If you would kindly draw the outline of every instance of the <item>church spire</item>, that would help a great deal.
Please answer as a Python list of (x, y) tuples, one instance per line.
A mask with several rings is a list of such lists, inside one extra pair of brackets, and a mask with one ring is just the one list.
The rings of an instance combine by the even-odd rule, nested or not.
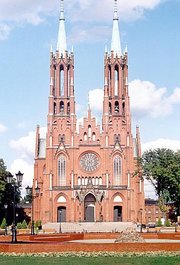
[(113, 27), (112, 36), (111, 47), (111, 51), (115, 52), (114, 53), (114, 56), (118, 55), (119, 58), (122, 54), (121, 47), (120, 36), (118, 22), (119, 20), (118, 15), (117, 0), (114, 0), (114, 10)]
[(65, 25), (64, 8), (64, 0), (60, 0), (60, 10), (59, 27), (58, 37), (57, 48), (58, 52), (59, 50), (59, 55), (64, 54), (67, 50), (66, 36)]

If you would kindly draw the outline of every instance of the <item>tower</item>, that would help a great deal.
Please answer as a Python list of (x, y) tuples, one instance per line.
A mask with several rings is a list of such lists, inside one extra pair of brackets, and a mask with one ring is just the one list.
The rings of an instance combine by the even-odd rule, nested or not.
[(131, 130), (130, 101), (128, 93), (128, 52), (122, 53), (119, 29), (119, 22), (117, 8), (117, 0), (114, 1), (114, 11), (111, 48), (111, 52), (105, 52), (104, 59), (104, 90), (102, 124), (102, 129), (96, 122), (96, 118), (92, 117), (90, 106), (87, 115), (83, 120), (83, 124), (77, 128), (75, 108), (74, 83), (74, 56), (73, 52), (69, 53), (67, 51), (64, 10), (64, 1), (61, 0), (58, 38), (57, 47), (57, 52), (50, 51), (50, 84), (49, 107), (47, 119), (47, 132), (45, 140), (41, 138), (39, 125), (37, 128), (36, 137), (36, 149), (34, 171), (34, 181), (33, 185), (35, 190), (37, 184), (41, 191), (39, 196), (35, 198), (34, 211), (35, 220), (42, 220), (43, 223), (52, 222), (73, 222), (84, 221), (88, 222), (101, 221), (106, 222), (113, 221), (117, 222), (128, 221), (136, 221), (140, 220), (144, 203), (144, 193), (143, 182), (139, 176), (133, 174), (136, 170), (137, 158), (140, 154), (140, 142), (139, 129), (136, 130), (136, 137), (133, 138)]

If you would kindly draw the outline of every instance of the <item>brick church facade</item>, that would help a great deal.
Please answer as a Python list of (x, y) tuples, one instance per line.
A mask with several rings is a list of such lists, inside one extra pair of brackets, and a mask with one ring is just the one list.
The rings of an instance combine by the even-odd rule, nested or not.
[(117, 1), (115, 0), (111, 48), (111, 52), (105, 52), (104, 59), (104, 91), (102, 117), (102, 125), (97, 125), (96, 118), (92, 117), (90, 105), (88, 108), (87, 115), (83, 120), (83, 124), (78, 126), (77, 121), (75, 105), (74, 80), (74, 52), (67, 53), (64, 11), (63, 0), (61, 0), (61, 7), (59, 23), (59, 28), (57, 48), (56, 52), (51, 51), (50, 56), (50, 83), (49, 106), (47, 121), (47, 130), (46, 139), (41, 138), (39, 125), (37, 128), (36, 135), (36, 144), (33, 189), (34, 195), (37, 185), (40, 189), (40, 194), (34, 197), (33, 211), (35, 220), (42, 220), (43, 223), (52, 222), (79, 222), (84, 221), (89, 222), (104, 221), (102, 222), (116, 221), (114, 222), (140, 221), (144, 208), (144, 183), (138, 175), (134, 175), (136, 168), (137, 157), (141, 154), (139, 131), (137, 127), (135, 139), (133, 138), (131, 128), (130, 101), (128, 93), (128, 54), (127, 50), (122, 54), (121, 47), (118, 21), (117, 6)]

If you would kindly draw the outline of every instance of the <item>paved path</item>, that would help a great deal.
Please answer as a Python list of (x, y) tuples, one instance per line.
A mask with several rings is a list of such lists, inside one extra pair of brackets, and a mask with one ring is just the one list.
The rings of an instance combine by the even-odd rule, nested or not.
[[(84, 243), (88, 244), (87, 243), (93, 244), (94, 243), (104, 244), (105, 243), (114, 243), (115, 241), (115, 239), (87, 239), (83, 240), (78, 240), (70, 241), (71, 242)], [(163, 239), (145, 239), (145, 242), (148, 243), (180, 243), (180, 240)]]

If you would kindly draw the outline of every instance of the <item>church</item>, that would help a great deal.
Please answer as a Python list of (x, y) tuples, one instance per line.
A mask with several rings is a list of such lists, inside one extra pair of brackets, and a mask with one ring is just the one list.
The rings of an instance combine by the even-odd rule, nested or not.
[(49, 106), (47, 118), (47, 131), (45, 139), (41, 137), (39, 125), (37, 126), (36, 133), (35, 155), (33, 189), (33, 195), (37, 187), (41, 190), (38, 196), (34, 195), (33, 206), (33, 212), (34, 220), (41, 220), (43, 224), (50, 222), (135, 222), (142, 220), (142, 213), (144, 209), (144, 183), (139, 173), (135, 174), (137, 171), (137, 159), (141, 154), (141, 148), (139, 130), (137, 126), (135, 138), (132, 134), (131, 124), (130, 101), (128, 90), (128, 51), (122, 52), (120, 38), (117, 0), (114, 1), (114, 14), (112, 14), (112, 28), (111, 51), (105, 51), (104, 58), (104, 88), (102, 116), (102, 124), (98, 126), (96, 118), (92, 116), (90, 105), (87, 111), (87, 116), (83, 118), (83, 122), (80, 126), (77, 123), (75, 93), (74, 80), (74, 51), (68, 53), (65, 26), (64, 1), (61, 0), (60, 16), (59, 21), (59, 28), (56, 51), (51, 50), (50, 55), (50, 85), (48, 102)]

